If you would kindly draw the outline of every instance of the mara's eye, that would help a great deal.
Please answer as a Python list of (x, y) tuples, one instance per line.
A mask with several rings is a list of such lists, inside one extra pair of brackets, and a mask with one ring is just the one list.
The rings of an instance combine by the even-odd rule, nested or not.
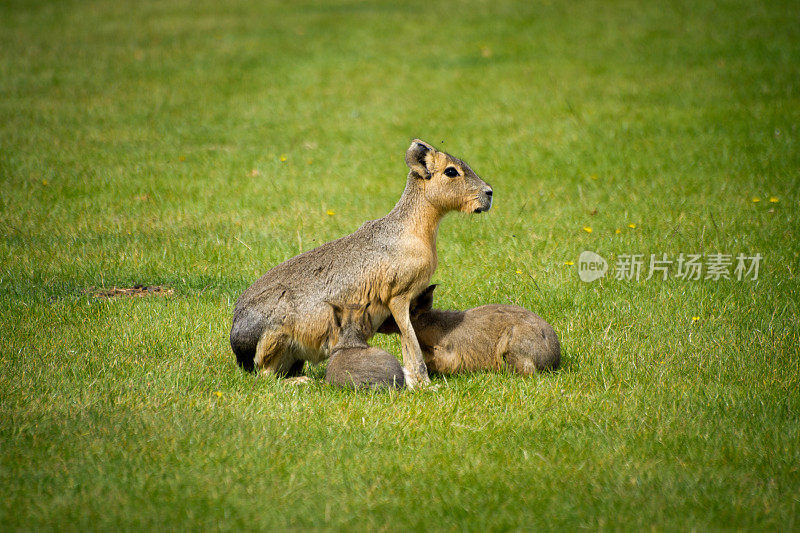
[(449, 177), (453, 178), (458, 176), (459, 174), (456, 168), (451, 166), (445, 169), (444, 174)]

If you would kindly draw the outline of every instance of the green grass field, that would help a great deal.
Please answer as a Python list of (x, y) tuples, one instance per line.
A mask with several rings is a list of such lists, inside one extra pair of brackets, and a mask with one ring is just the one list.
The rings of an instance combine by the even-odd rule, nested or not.
[[(0, 3), (0, 445), (0, 530), (286, 530), (746, 529), (800, 529), (800, 258), (800, 12), (796, 2), (554, 2), (273, 2), (6, 0)], [(239, 294), (271, 266), (388, 213), (405, 185), (404, 151), (415, 136), (465, 159), (495, 189), (495, 206), (487, 215), (449, 215), (439, 230), (438, 307), (462, 309), (486, 303), (514, 303), (535, 311), (553, 324), (563, 343), (562, 370), (528, 379), (502, 372), (434, 378), (435, 392), (349, 393), (318, 382), (304, 388), (246, 374), (236, 366), (227, 341), (233, 305)], [(692, 281), (680, 279), (615, 280), (614, 264), (623, 254), (717, 254), (763, 255), (758, 279)], [(578, 280), (578, 255), (587, 249), (608, 259), (612, 271), (594, 284)], [(174, 294), (142, 298), (95, 298), (94, 291), (137, 284), (166, 286)], [(399, 340), (377, 334), (373, 342), (399, 355)]]

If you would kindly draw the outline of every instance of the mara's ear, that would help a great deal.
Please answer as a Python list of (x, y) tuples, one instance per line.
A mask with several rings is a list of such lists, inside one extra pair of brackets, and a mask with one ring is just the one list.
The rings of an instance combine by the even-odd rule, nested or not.
[(419, 176), (425, 179), (430, 179), (433, 170), (435, 150), (432, 146), (419, 139), (414, 139), (406, 153), (405, 160), (408, 167)]
[(337, 303), (325, 300), (325, 303), (331, 308), (332, 312), (334, 325), (338, 328), (342, 327), (341, 326), (341, 322), (343, 307)]
[(362, 326), (369, 329), (372, 334), (372, 318), (369, 310), (371, 306), (371, 302), (368, 302), (359, 308), (361, 323)]
[(367, 323), (371, 324), (371, 319), (369, 311), (371, 304), (369, 301), (364, 304), (359, 305), (357, 308), (357, 312), (361, 322), (366, 324)]
[(413, 308), (412, 312), (417, 313), (428, 311), (432, 308), (433, 302), (433, 293), (437, 286), (437, 283), (429, 286), (421, 293), (415, 299), (413, 303)]

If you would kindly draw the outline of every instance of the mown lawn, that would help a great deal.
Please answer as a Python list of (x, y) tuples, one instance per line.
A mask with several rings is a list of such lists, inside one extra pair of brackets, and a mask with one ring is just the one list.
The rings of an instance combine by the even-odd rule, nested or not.
[[(561, 529), (800, 529), (800, 280), (800, 13), (795, 2), (433, 2), (85, 1), (6, 0), (0, 4), (0, 421), (0, 530), (286, 529), (453, 530)], [(346, 392), (318, 382), (302, 388), (242, 373), (235, 364), (227, 339), (234, 302), (240, 293), (271, 266), (386, 213), (400, 195), (405, 179), (404, 150), (415, 136), (462, 157), (495, 188), (495, 207), (485, 215), (450, 215), (439, 230), (438, 307), (463, 309), (485, 303), (521, 304), (549, 320), (562, 339), (563, 368), (534, 378), (494, 372), (434, 379), (437, 390), (386, 394)], [(666, 279), (616, 280), (614, 268), (621, 255), (680, 254), (731, 254), (731, 280), (680, 280), (673, 264)], [(587, 249), (607, 258), (611, 271), (600, 281), (585, 283), (578, 278), (578, 255)], [(96, 298), (96, 291), (137, 284), (164, 286), (174, 293), (140, 298)], [(732, 269), (738, 254), (763, 256), (757, 278), (736, 279)], [(399, 355), (398, 339), (377, 335), (373, 341)], [(306, 370), (320, 379), (323, 367)]]

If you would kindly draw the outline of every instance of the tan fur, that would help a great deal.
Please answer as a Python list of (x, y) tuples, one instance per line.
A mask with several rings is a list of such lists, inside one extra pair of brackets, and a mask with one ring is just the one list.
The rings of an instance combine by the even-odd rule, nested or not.
[(241, 295), (235, 307), (230, 339), (239, 364), (248, 369), (256, 368), (281, 375), (295, 375), (301, 371), (303, 361), (320, 362), (328, 357), (333, 343), (331, 336), (331, 311), (326, 300), (362, 305), (369, 304), (369, 318), (372, 325), (371, 335), (388, 316), (392, 316), (400, 333), (402, 354), (410, 388), (429, 383), (426, 366), (409, 316), (409, 304), (428, 284), (437, 266), (436, 240), (440, 221), (449, 211), (482, 212), (491, 208), (492, 189), (472, 171), (466, 163), (419, 140), (414, 140), (406, 153), (406, 162), (410, 170), (402, 196), (390, 213), (380, 219), (367, 222), (351, 234), (294, 257), (272, 268)]
[[(552, 327), (536, 314), (518, 306), (493, 304), (478, 307), (464, 311), (447, 311), (432, 309), (434, 284), (427, 289), (413, 301), (411, 311), (411, 320), (427, 366), (430, 371), (446, 374), (482, 370), (500, 370), (505, 362), (510, 369), (524, 375), (530, 375), (537, 371), (557, 369), (560, 363), (560, 343)], [(379, 332), (392, 333), (397, 331), (396, 325), (389, 319), (379, 328)]]
[(349, 388), (400, 388), (404, 386), (405, 379), (402, 366), (394, 356), (384, 350), (368, 345), (366, 339), (373, 329), (367, 310), (368, 306), (349, 305), (341, 306), (332, 303), (334, 323), (338, 332), (338, 338), (332, 349), (325, 376), (326, 381), (334, 385)]

